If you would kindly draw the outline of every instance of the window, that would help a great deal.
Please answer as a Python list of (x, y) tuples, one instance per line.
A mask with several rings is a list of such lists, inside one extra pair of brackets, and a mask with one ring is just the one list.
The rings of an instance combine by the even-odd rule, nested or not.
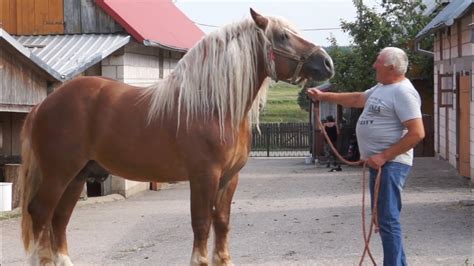
[(438, 83), (438, 99), (439, 107), (453, 107), (453, 75), (451, 74), (439, 74)]

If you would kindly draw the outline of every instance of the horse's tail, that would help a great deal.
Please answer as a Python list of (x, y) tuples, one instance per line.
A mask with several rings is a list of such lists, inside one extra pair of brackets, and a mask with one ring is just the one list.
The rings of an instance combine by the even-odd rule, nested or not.
[(19, 184), (21, 191), (20, 206), (21, 204), (22, 220), (21, 226), (22, 232), (22, 237), (25, 250), (29, 251), (30, 242), (33, 238), (33, 228), (31, 215), (28, 211), (28, 206), (37, 191), (42, 179), (41, 174), (39, 170), (37, 161), (34, 154), (31, 143), (32, 123), (34, 119), (37, 107), (36, 107), (26, 116), (21, 133), (21, 145), (22, 143), (21, 154), (22, 162), (19, 173)]

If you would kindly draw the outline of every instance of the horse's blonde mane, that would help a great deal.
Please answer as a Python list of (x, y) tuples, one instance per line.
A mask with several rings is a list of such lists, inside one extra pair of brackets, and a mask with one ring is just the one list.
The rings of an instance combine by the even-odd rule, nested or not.
[[(241, 122), (247, 118), (248, 101), (254, 95), (257, 84), (257, 55), (260, 48), (266, 54), (268, 48), (259, 36), (260, 32), (251, 18), (241, 22), (228, 25), (206, 36), (191, 49), (186, 54), (178, 63), (175, 69), (167, 78), (152, 85), (144, 93), (151, 98), (148, 116), (148, 122), (164, 117), (176, 112), (178, 121), (178, 129), (184, 118), (187, 125), (190, 121), (198, 118), (208, 122), (217, 113), (222, 138), (224, 130), (224, 122), (226, 117), (230, 117), (232, 130), (236, 130)], [(259, 110), (266, 98), (266, 93), (269, 82), (268, 78), (263, 83), (252, 105), (250, 118), (254, 123), (258, 123)], [(287, 21), (273, 17), (266, 17), (270, 20), (265, 33), (267, 40), (273, 40), (271, 27), (291, 28)]]

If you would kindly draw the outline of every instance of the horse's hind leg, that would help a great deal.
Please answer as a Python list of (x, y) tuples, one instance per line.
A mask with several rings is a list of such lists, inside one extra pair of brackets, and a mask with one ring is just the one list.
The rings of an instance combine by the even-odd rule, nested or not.
[(74, 208), (84, 187), (85, 182), (90, 175), (92, 171), (103, 170), (95, 161), (89, 161), (86, 165), (69, 184), (66, 190), (63, 194), (54, 212), (52, 223), (54, 237), (57, 249), (56, 259), (55, 261), (56, 265), (73, 265), (69, 257), (66, 234), (66, 229)]
[(54, 234), (52, 229), (51, 222), (55, 208), (59, 201), (61, 196), (62, 195), (67, 184), (62, 185), (56, 182), (44, 182), (44, 179), (43, 182), (38, 189), (37, 193), (32, 199), (28, 206), (28, 212), (31, 217), (33, 237), (32, 242), (29, 246), (29, 250), (31, 254), (30, 261), (31, 265), (54, 265), (56, 247), (54, 243)]
[[(38, 190), (28, 205), (28, 212), (31, 218), (33, 235), (33, 245), (30, 244), (31, 255), (30, 259), (31, 265), (54, 265), (58, 258), (57, 254), (58, 248), (58, 238), (56, 233), (57, 229), (55, 227), (60, 228), (62, 223), (58, 223), (60, 214), (55, 211), (58, 206), (62, 209), (61, 213), (66, 209), (67, 201), (61, 200), (68, 197), (66, 193), (80, 193), (79, 184), (70, 183), (78, 171), (70, 170), (69, 171), (57, 172), (53, 174), (52, 172), (43, 173), (42, 177), (42, 181), (38, 188)], [(71, 262), (62, 256), (64, 265)], [(55, 219), (53, 222), (53, 216)]]
[(54, 238), (56, 246), (56, 252), (55, 265), (73, 265), (69, 257), (66, 234), (66, 230), (70, 217), (83, 189), (89, 173), (88, 166), (91, 166), (92, 161), (86, 165), (76, 177), (72, 180), (63, 194), (54, 212), (52, 223)]
[(228, 243), (229, 222), (230, 218), (231, 204), (234, 193), (238, 183), (238, 175), (233, 177), (219, 189), (217, 195), (215, 205), (213, 212), (213, 223), (215, 235), (215, 247), (213, 255), (213, 265), (233, 265), (230, 258)]

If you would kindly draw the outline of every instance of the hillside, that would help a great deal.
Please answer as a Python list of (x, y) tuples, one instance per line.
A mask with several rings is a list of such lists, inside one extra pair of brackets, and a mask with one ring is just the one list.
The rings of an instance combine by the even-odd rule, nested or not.
[(309, 113), (301, 109), (297, 103), (298, 92), (300, 91), (301, 87), (294, 86), (284, 82), (278, 82), (271, 85), (268, 91), (267, 103), (264, 109), (261, 113), (260, 118), (260, 122), (308, 122), (309, 118)]

